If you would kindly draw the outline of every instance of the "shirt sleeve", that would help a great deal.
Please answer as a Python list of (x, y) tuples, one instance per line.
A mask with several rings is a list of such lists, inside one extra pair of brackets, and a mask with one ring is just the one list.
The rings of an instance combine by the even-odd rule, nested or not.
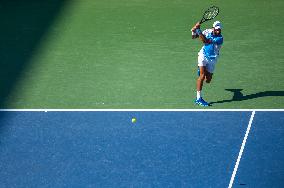
[(207, 36), (213, 31), (210, 29), (205, 29), (202, 33), (205, 37), (209, 37)]

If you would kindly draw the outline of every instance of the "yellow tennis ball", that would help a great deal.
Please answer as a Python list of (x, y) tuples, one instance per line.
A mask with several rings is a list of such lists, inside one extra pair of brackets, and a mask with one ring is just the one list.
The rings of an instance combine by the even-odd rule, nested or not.
[(132, 123), (135, 123), (137, 121), (136, 118), (132, 118)]

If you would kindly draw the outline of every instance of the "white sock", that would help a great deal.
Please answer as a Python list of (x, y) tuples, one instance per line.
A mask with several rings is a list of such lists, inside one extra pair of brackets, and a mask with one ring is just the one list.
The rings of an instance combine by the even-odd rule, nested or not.
[(201, 91), (197, 91), (197, 99), (200, 99), (201, 97)]

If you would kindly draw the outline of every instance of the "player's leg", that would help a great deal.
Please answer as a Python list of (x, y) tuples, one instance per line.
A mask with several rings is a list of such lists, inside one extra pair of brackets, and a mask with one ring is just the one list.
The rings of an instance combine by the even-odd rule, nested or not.
[(206, 70), (205, 77), (205, 79), (206, 83), (210, 83), (212, 79), (213, 75), (213, 73), (211, 73)]
[(205, 79), (206, 83), (210, 83), (212, 79), (213, 75), (213, 73), (215, 69), (216, 60), (212, 60), (208, 62), (206, 66), (205, 75)]
[(198, 57), (198, 76), (196, 84), (197, 94), (196, 100), (197, 98), (197, 100), (201, 98), (201, 93), (203, 85), (203, 84), (205, 77), (205, 68), (207, 64), (208, 63), (206, 58), (205, 58), (203, 54), (200, 54)]
[(205, 66), (199, 66), (199, 76), (197, 80), (197, 91), (201, 91), (203, 86), (203, 81), (204, 83), (206, 70)]
[(195, 102), (197, 104), (203, 106), (208, 106), (208, 103), (203, 100), (202, 97), (201, 90), (202, 92), (203, 83), (205, 79), (206, 75), (206, 67), (207, 63), (208, 63), (206, 58), (203, 58), (205, 57), (201, 55), (199, 56), (198, 57), (198, 61), (199, 73), (199, 77), (198, 77), (196, 82), (197, 96)]

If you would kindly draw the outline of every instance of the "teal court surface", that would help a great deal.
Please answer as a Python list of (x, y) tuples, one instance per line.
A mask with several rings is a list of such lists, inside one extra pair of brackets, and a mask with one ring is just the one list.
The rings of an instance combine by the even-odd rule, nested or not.
[[(195, 187), (212, 187), (216, 188), (231, 187), (255, 187), (259, 188), (276, 187), (284, 187), (284, 110), (240, 110), (236, 111), (230, 110), (212, 111), (174, 110), (62, 110), (0, 110), (0, 187)], [(130, 120), (134, 117), (138, 120), (134, 123)]]

